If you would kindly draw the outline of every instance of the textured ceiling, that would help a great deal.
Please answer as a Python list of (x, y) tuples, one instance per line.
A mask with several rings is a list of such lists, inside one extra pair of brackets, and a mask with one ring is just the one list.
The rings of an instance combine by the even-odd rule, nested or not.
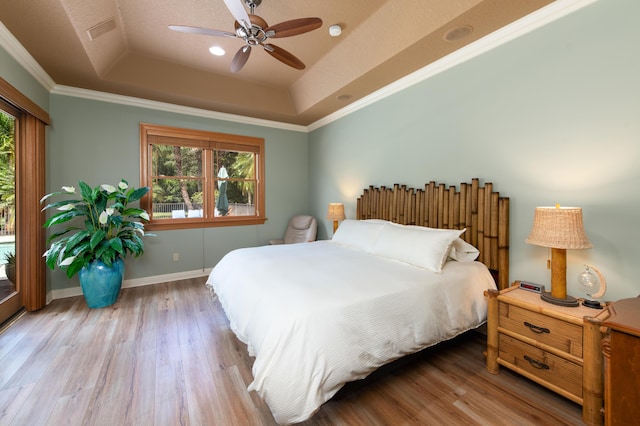
[[(265, 0), (254, 11), (270, 25), (297, 18), (318, 17), (324, 22), (320, 29), (292, 37), (271, 39), (270, 42), (294, 54), (306, 64), (305, 70), (296, 70), (276, 60), (259, 47), (253, 48), (249, 60), (240, 72), (231, 73), (229, 69), (234, 53), (245, 44), (241, 39), (180, 33), (168, 29), (168, 25), (196, 26), (234, 32), (234, 18), (221, 0), (19, 0), (4, 3), (0, 9), (0, 20), (57, 84), (147, 99), (215, 111), (302, 125), (308, 125), (472, 42), (548, 4), (554, 0), (320, 0)], [(472, 31), (461, 39), (447, 41), (445, 35), (462, 26)], [(330, 37), (327, 27), (338, 23), (343, 29), (341, 37)], [(226, 56), (216, 57), (207, 52), (214, 44), (226, 50)]]

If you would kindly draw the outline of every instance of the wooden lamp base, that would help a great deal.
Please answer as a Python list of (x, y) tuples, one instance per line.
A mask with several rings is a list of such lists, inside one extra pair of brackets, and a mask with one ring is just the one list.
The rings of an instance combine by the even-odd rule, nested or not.
[(545, 301), (557, 305), (569, 307), (575, 307), (579, 306), (579, 301), (574, 297), (567, 295), (566, 286), (566, 249), (561, 249), (551, 248), (551, 292), (543, 292), (540, 297)]
[(545, 301), (557, 305), (569, 307), (575, 307), (579, 306), (579, 301), (575, 297), (567, 295), (563, 298), (557, 298), (553, 296), (551, 292), (543, 292), (540, 297)]

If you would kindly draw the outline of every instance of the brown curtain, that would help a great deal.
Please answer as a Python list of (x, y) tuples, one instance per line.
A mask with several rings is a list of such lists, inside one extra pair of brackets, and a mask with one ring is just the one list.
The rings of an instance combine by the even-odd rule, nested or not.
[(45, 193), (45, 128), (50, 122), (49, 115), (37, 105), (0, 77), (0, 98), (12, 105), (21, 112), (17, 122), (16, 134), (16, 208), (18, 215), (16, 222), (16, 256), (17, 260), (16, 269), (17, 279), (21, 289), (26, 310), (32, 311), (40, 309), (46, 305), (46, 265), (42, 257), (45, 250), (46, 236), (43, 226), (44, 218), (39, 201)]

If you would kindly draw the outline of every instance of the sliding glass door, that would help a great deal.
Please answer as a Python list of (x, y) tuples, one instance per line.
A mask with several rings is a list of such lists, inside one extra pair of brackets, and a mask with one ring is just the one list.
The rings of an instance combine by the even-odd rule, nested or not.
[(8, 104), (0, 103), (0, 325), (23, 307), (23, 300), (20, 286), (16, 278), (16, 223), (18, 216), (16, 209), (15, 157), (17, 118), (20, 113)]

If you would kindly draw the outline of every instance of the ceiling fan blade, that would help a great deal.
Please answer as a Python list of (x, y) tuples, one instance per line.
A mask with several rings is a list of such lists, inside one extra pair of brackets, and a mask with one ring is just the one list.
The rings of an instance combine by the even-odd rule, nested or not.
[(231, 72), (237, 72), (241, 70), (247, 61), (250, 55), (251, 51), (251, 46), (245, 45), (240, 48), (235, 54), (231, 64)]
[(237, 22), (241, 24), (245, 29), (251, 29), (251, 21), (248, 14), (243, 5), (242, 0), (224, 0), (224, 2), (227, 7)]
[(265, 30), (269, 38), (277, 38), (293, 36), (314, 30), (322, 26), (322, 19), (313, 17), (315, 18), (303, 18), (286, 21), (269, 27)]
[(233, 38), (237, 38), (236, 34), (230, 32), (212, 29), (198, 27), (175, 25), (170, 25), (167, 27), (171, 30), (186, 33), (205, 35), (215, 36), (219, 36)]
[(305, 68), (305, 64), (299, 59), (292, 54), (287, 51), (286, 50), (272, 44), (264, 44), (263, 46), (266, 52), (272, 56), (285, 64), (297, 69), (301, 70)]

